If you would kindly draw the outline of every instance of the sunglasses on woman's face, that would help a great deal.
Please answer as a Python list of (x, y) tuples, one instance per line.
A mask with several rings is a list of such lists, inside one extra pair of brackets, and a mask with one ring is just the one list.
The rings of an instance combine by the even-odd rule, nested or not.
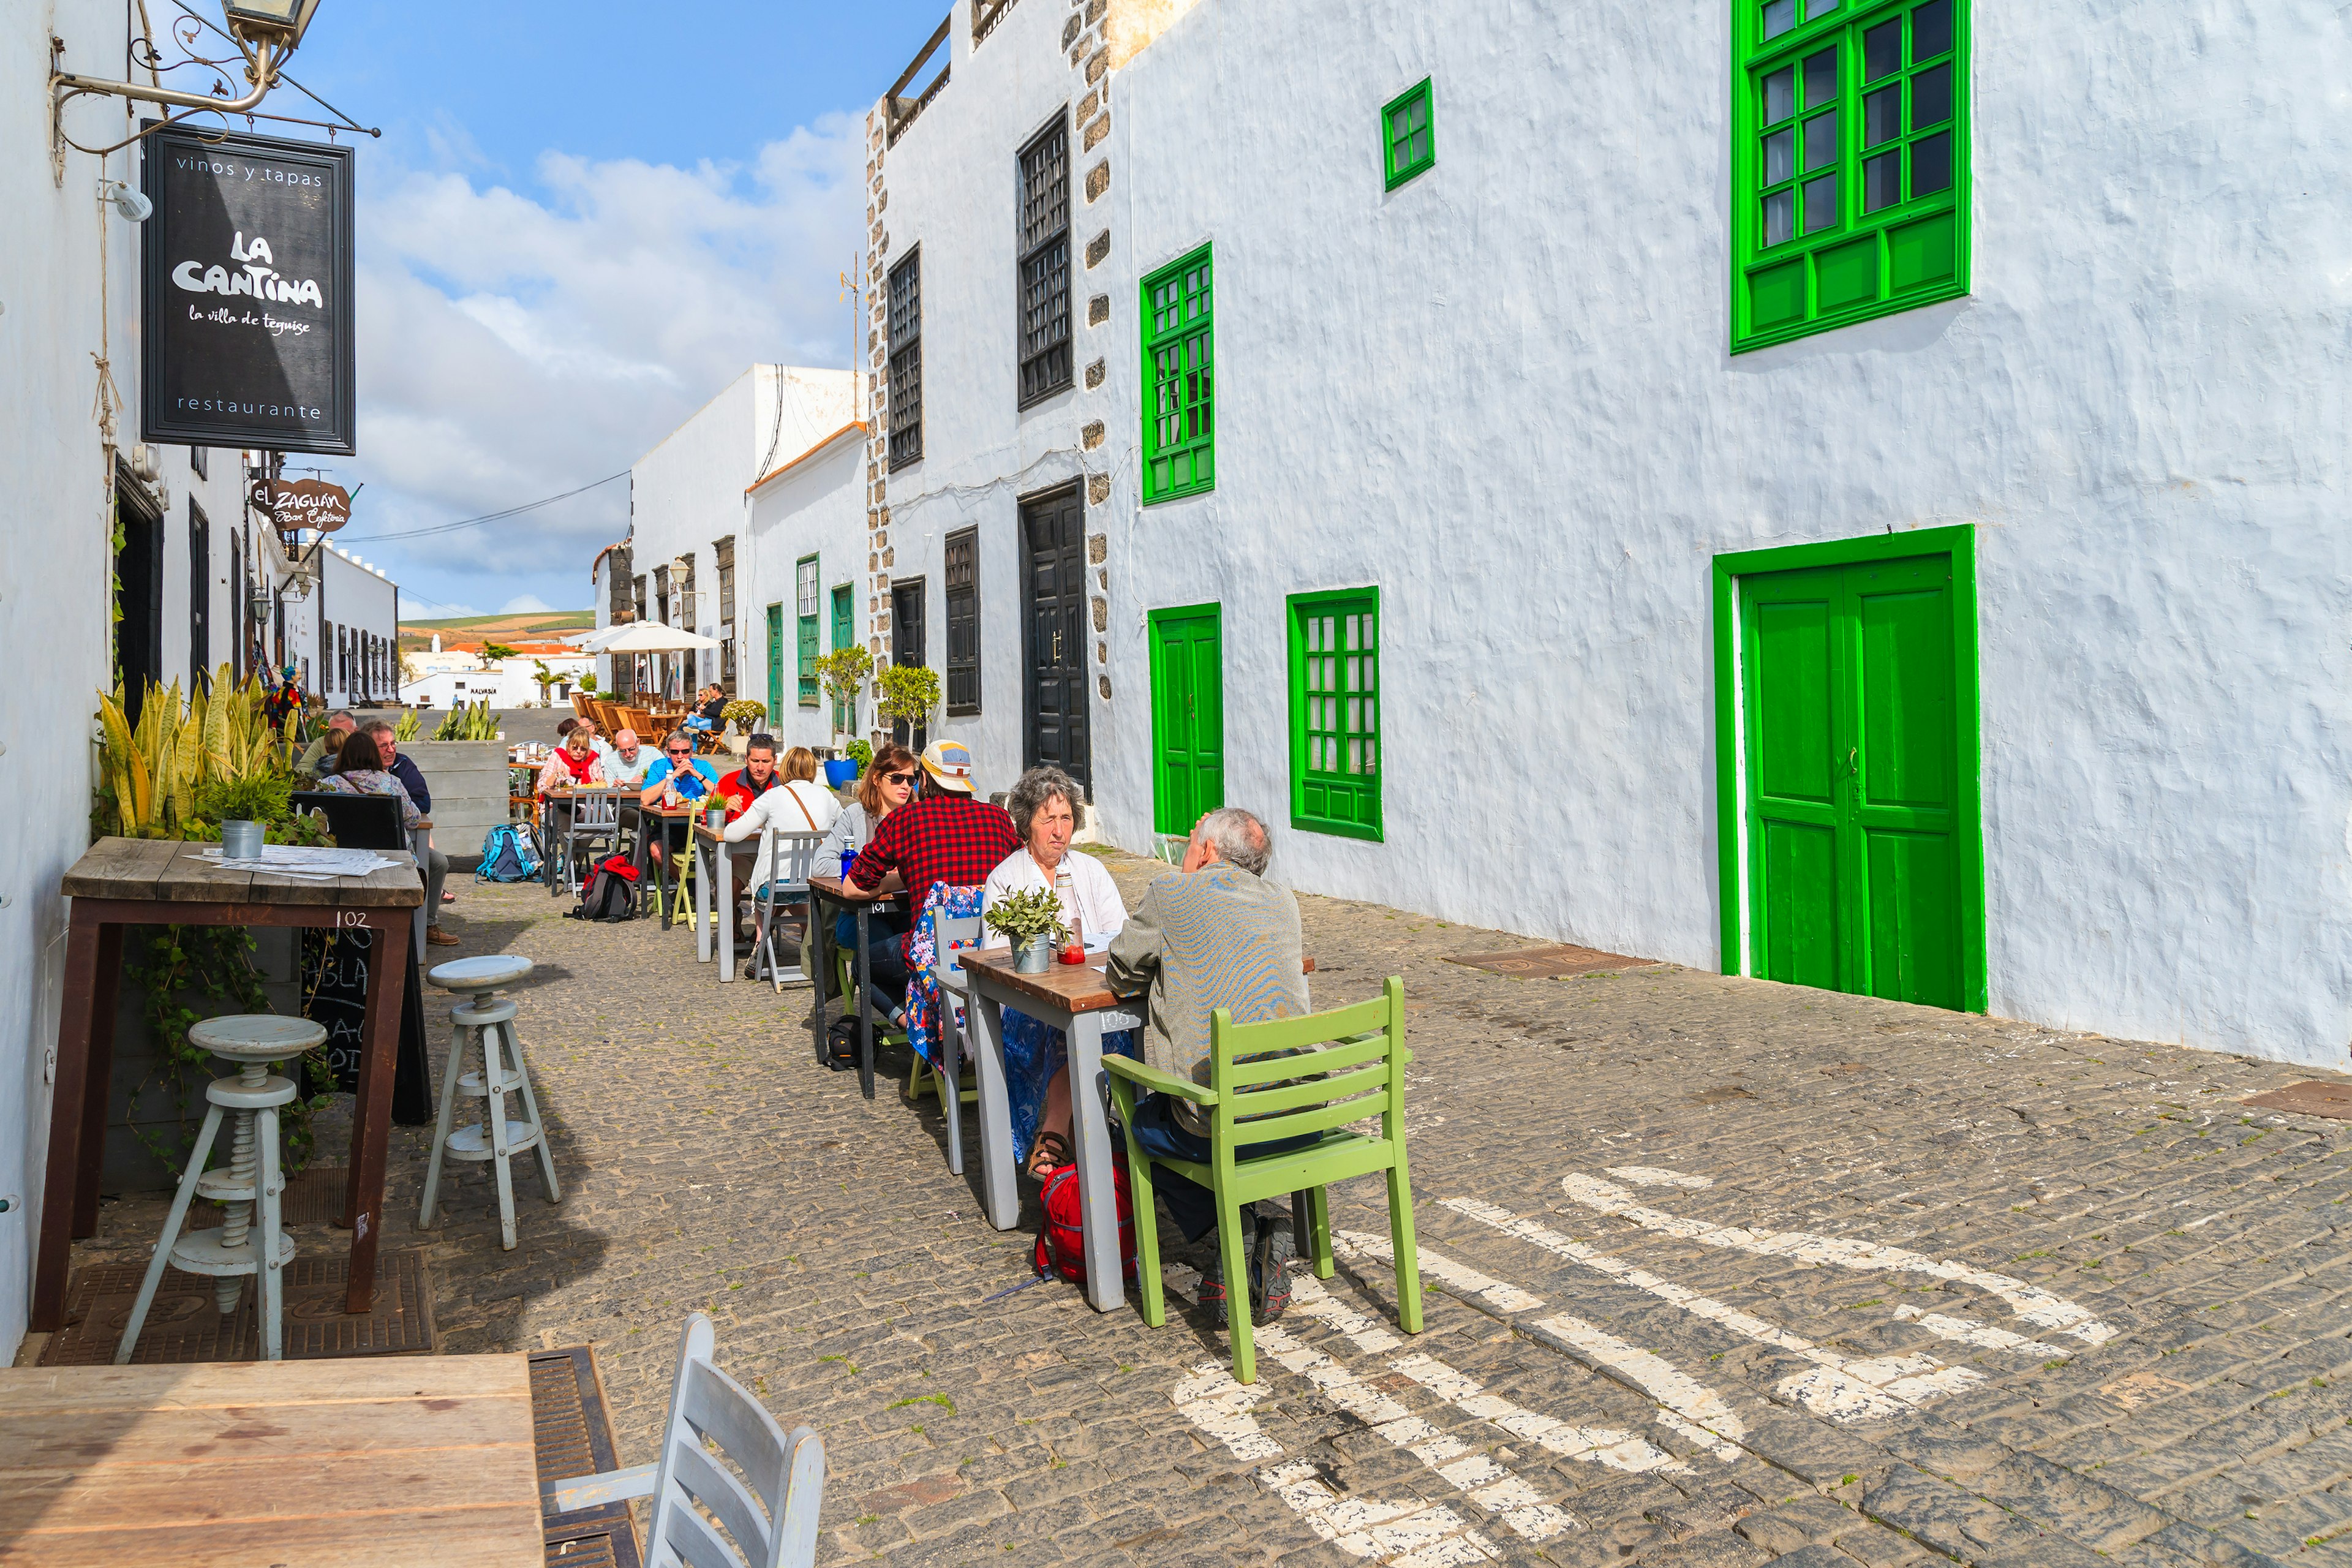
[(910, 773), (884, 775), (883, 783), (906, 787), (912, 787), (916, 782), (917, 774)]

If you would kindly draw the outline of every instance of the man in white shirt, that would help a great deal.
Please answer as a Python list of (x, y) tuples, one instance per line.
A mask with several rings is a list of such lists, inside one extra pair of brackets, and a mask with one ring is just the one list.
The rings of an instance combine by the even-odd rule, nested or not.
[(592, 745), (603, 759), (604, 772), (608, 783), (642, 791), (646, 773), (656, 760), (655, 753), (643, 746), (633, 729), (622, 728), (609, 745), (600, 739), (592, 741)]

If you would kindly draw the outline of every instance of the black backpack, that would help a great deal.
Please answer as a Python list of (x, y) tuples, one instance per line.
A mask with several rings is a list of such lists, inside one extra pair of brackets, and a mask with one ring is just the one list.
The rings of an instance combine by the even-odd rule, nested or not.
[(629, 921), (638, 916), (639, 872), (625, 856), (614, 855), (597, 864), (583, 887), (579, 905), (570, 914), (570, 918), (607, 923)]

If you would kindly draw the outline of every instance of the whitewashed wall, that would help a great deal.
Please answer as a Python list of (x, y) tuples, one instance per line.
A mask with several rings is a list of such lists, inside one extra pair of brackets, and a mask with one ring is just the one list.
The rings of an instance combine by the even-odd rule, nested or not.
[[(1150, 829), (1146, 610), (1212, 599), (1224, 605), (1227, 796), (1276, 825), (1276, 872), (1304, 888), (1706, 967), (1718, 962), (1709, 563), (1716, 552), (1958, 522), (1979, 530), (1990, 988), (1998, 1014), (2342, 1067), (2352, 1012), (2352, 552), (2344, 526), (2352, 239), (2352, 42), (2334, 7), (2308, 0), (2252, 9), (2197, 0), (2156, 13), (2108, 0), (1974, 15), (1974, 296), (1735, 358), (1727, 355), (1727, 12), (1635, 5), (1432, 7), (1390, 0), (1202, 1), (1115, 78), (1122, 373), (1132, 361), (1136, 275), (1208, 239), (1215, 242), (1219, 489), (1207, 498), (1136, 507), (1132, 397), (1112, 506), (1114, 702), (1097, 745), (1108, 826), (1130, 845)], [(1382, 589), (1386, 843), (1289, 832), (1283, 595), (1362, 583)], [(1437, 167), (1391, 195), (1377, 163), (1381, 104), (1434, 75)]]
[[(316, 552), (320, 581), (307, 606), (314, 630), (310, 647), (318, 680), (316, 689), (331, 707), (360, 700), (364, 691), (371, 700), (392, 702), (397, 690), (397, 588), (382, 571), (329, 544)], [(389, 649), (383, 668), (362, 681), (356, 654), (347, 672), (334, 658), (337, 637), (362, 633), (372, 634)]]
[[(0, 1196), (11, 1201), (0, 1222), (0, 1358), (12, 1356), (24, 1331), (39, 1209), (68, 905), (58, 891), (60, 877), (87, 844), (96, 762), (89, 743), (99, 689), (111, 684), (109, 617), (112, 460), (92, 408), (99, 383), (91, 354), (104, 353), (123, 401), (112, 438), (126, 455), (138, 440), (138, 228), (98, 204), (102, 176), (139, 183), (135, 153), (67, 155), (61, 180), (52, 177), (45, 94), (52, 32), (65, 40), (62, 69), (119, 77), (126, 48), (125, 7), (110, 0), (57, 0), (0, 9), (0, 212), (7, 215), (7, 243), (0, 247), (0, 667), (10, 673), (0, 711), (0, 793), (11, 803), (11, 830), (0, 836)], [(186, 680), (191, 570), (187, 503), (194, 495), (211, 519), (212, 554), (205, 570), (214, 663), (231, 658), (230, 537), (243, 521), (236, 453), (211, 453), (210, 479), (197, 479), (184, 447), (157, 449), (165, 520), (163, 562), (163, 679)], [(69, 124), (87, 145), (105, 145), (133, 131), (121, 103), (84, 101), (69, 111)]]
[[(743, 605), (748, 650), (741, 690), (760, 700), (769, 701), (768, 604), (781, 604), (783, 617), (782, 706), (772, 707), (766, 728), (786, 747), (828, 748), (835, 743), (832, 704), (821, 690), (817, 707), (798, 704), (796, 563), (814, 552), (818, 558), (819, 648), (833, 650), (831, 596), (836, 585), (849, 584), (854, 596), (853, 636), (861, 641), (867, 620), (862, 603), (868, 541), (862, 479), (865, 459), (864, 426), (855, 424), (805, 453), (751, 493), (748, 528), (737, 559), (761, 586), (761, 599)], [(850, 734), (859, 733), (856, 720), (872, 718), (871, 691), (860, 695)]]
[[(944, 537), (977, 525), (982, 712), (935, 721), (930, 734), (969, 745), (982, 790), (1009, 788), (1024, 763), (1020, 501), (1103, 469), (1082, 447), (1082, 427), (1120, 394), (1082, 391), (1086, 365), (1105, 354), (1114, 383), (1131, 375), (1132, 321), (1118, 311), (1109, 331), (1087, 328), (1087, 300), (1117, 269), (1115, 256), (1090, 272), (1084, 262), (1086, 241), (1108, 224), (1107, 201), (1088, 205), (1080, 186), (1087, 160), (1071, 126), (1074, 388), (1025, 410), (1018, 409), (1018, 150), (1057, 113), (1066, 113), (1086, 86), (1060, 48), (1068, 6), (1055, 0), (1022, 0), (975, 48), (969, 5), (952, 7), (950, 82), (884, 155), (883, 273), (921, 247), (924, 458), (888, 475), (886, 574), (893, 581), (925, 581), (927, 664), (945, 674)], [(1100, 704), (1092, 725), (1097, 777), (1105, 763)]]
[[(648, 578), (647, 614), (656, 611), (653, 571), (681, 555), (694, 561), (696, 598), (690, 614), (673, 597), (671, 623), (718, 639), (744, 634), (720, 625), (715, 541), (742, 533), (750, 485), (852, 422), (852, 373), (756, 364), (740, 376), (634, 466), (632, 473), (633, 573)], [(739, 537), (737, 548), (736, 608), (739, 618), (752, 614), (752, 606), (789, 595), (789, 576), (781, 588), (746, 572), (746, 552)], [(687, 689), (719, 678), (719, 654), (715, 649), (699, 655)], [(739, 646), (764, 657), (764, 634), (756, 641), (747, 637)], [(751, 677), (748, 652), (738, 670), (739, 690)]]

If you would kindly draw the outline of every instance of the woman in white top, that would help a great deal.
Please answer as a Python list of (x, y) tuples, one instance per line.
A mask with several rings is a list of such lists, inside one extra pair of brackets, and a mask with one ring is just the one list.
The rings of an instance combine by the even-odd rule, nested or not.
[[(1108, 870), (1092, 856), (1069, 850), (1081, 795), (1074, 782), (1058, 769), (1040, 766), (1024, 774), (1007, 796), (1006, 807), (1024, 845), (992, 871), (983, 886), (982, 912), (1005, 895), (1032, 889), (1055, 890), (1058, 877), (1066, 874), (1071, 887), (1062, 900), (1063, 920), (1090, 950), (1097, 950), (1125, 927), (1128, 913)], [(1025, 1158), (1027, 1173), (1040, 1181), (1051, 1169), (1071, 1163), (1069, 1091), (1062, 1032), (1010, 1007), (1003, 1009), (1002, 1035), (1016, 1156)], [(1106, 1054), (1137, 1055), (1132, 1030), (1105, 1035), (1102, 1047)], [(984, 928), (983, 946), (1007, 946), (1010, 939)]]

